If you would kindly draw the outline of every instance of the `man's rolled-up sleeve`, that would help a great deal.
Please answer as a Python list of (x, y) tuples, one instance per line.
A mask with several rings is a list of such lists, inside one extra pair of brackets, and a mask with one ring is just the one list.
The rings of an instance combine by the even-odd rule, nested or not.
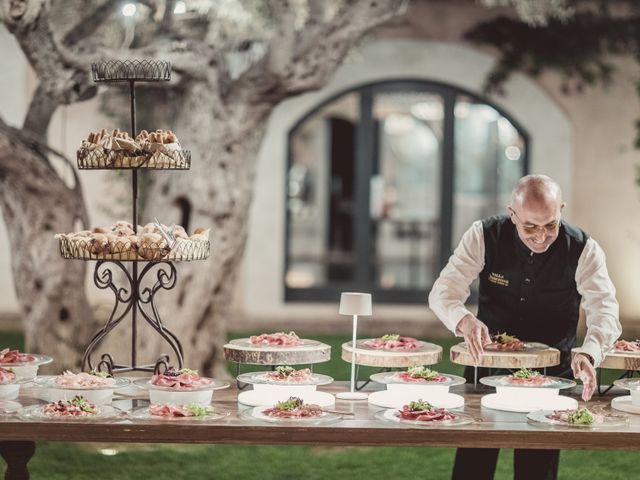
[(460, 320), (466, 315), (471, 313), (464, 305), (470, 294), (470, 285), (478, 276), (484, 266), (484, 241), (482, 225), (482, 221), (477, 221), (465, 232), (460, 242), (436, 281), (428, 297), (428, 302), (431, 309), (447, 328), (457, 335), (456, 328)]
[(587, 330), (581, 351), (590, 355), (594, 360), (594, 366), (599, 366), (607, 352), (619, 337), (622, 331), (619, 319), (619, 307), (615, 296), (616, 292), (613, 284), (609, 277), (606, 265), (605, 255), (602, 249), (595, 240), (589, 238), (579, 259), (575, 277), (578, 291), (583, 296), (582, 305), (585, 311)]

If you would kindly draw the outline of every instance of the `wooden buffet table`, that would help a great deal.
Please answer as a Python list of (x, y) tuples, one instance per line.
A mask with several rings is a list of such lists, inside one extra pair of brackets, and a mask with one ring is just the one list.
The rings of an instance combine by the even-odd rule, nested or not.
[[(609, 429), (583, 429), (533, 425), (528, 423), (525, 414), (490, 410), (480, 407), (480, 396), (494, 391), (490, 387), (476, 393), (470, 385), (455, 386), (450, 391), (466, 396), (464, 411), (480, 421), (473, 424), (458, 427), (412, 428), (374, 419), (373, 414), (382, 408), (369, 406), (367, 401), (336, 401), (335, 410), (355, 412), (355, 416), (345, 416), (340, 422), (314, 426), (286, 426), (244, 419), (238, 416), (239, 409), (247, 408), (236, 403), (238, 391), (234, 384), (230, 389), (214, 392), (214, 404), (230, 410), (232, 415), (221, 420), (201, 425), (134, 421), (72, 423), (48, 422), (25, 422), (13, 415), (0, 416), (0, 454), (8, 461), (7, 479), (27, 478), (26, 464), (34, 452), (34, 442), (43, 441), (133, 443), (269, 444), (338, 445), (367, 446), (400, 446), (497, 448), (558, 449), (603, 449), (640, 450), (640, 415), (628, 414), (630, 421), (628, 426)], [(614, 396), (627, 394), (625, 390), (615, 389), (607, 395), (600, 397), (596, 394), (588, 406), (608, 406)], [(144, 400), (126, 399), (113, 402), (115, 407), (125, 408), (147, 404)], [(348, 382), (337, 382), (319, 389), (332, 393), (348, 390)], [(23, 405), (38, 403), (34, 397), (21, 396), (19, 400)], [(575, 389), (567, 394), (577, 396), (579, 390)]]

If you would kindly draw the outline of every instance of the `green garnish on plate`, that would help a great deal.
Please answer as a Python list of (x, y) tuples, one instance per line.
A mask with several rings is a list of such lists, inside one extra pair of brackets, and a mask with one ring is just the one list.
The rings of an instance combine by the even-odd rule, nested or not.
[(430, 411), (435, 407), (428, 402), (421, 399), (420, 399), (416, 401), (412, 401), (409, 403), (409, 407), (410, 411)]
[(302, 406), (304, 402), (301, 398), (291, 396), (288, 400), (277, 403), (275, 407), (278, 410), (282, 410), (286, 411), (289, 410), (293, 410)]
[(192, 413), (195, 417), (202, 418), (215, 413), (214, 407), (210, 406), (205, 407), (194, 403), (192, 403), (184, 406), (185, 409)]
[(398, 341), (400, 337), (400, 335), (398, 334), (386, 334), (381, 337), (381, 340), (385, 342), (390, 341)]
[(424, 366), (416, 366), (412, 367), (408, 367), (407, 371), (411, 377), (416, 378), (422, 378), (428, 380), (436, 378), (439, 376), (439, 372), (430, 369)]
[(277, 373), (285, 377), (289, 377), (290, 376), (296, 371), (293, 367), (289, 366), (277, 366), (275, 370), (276, 372)]
[(80, 396), (75, 396), (67, 403), (73, 406), (79, 407), (82, 411), (89, 413), (94, 414), (98, 413), (98, 410), (91, 405), (84, 397)]
[(568, 415), (567, 420), (568, 423), (574, 425), (592, 425), (595, 421), (595, 417), (586, 407), (582, 407), (577, 409), (572, 413)]
[(538, 371), (527, 369), (529, 368), (522, 368), (516, 372), (511, 375), (516, 378), (527, 379), (537, 377), (541, 375)]

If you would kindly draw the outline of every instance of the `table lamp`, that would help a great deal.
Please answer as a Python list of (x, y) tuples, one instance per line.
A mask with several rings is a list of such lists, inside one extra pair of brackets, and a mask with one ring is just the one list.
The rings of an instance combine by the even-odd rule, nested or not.
[(336, 397), (340, 399), (351, 400), (359, 400), (368, 398), (368, 393), (358, 392), (355, 391), (355, 372), (357, 321), (358, 316), (372, 316), (372, 303), (371, 294), (365, 293), (343, 292), (341, 295), (339, 310), (339, 314), (344, 315), (351, 315), (353, 319), (352, 350), (351, 367), (351, 377), (350, 392), (337, 392)]

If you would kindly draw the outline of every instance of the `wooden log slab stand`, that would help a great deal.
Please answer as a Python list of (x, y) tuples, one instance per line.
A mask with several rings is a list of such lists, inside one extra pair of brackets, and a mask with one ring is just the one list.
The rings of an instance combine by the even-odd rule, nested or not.
[[(479, 367), (516, 369), (523, 368), (543, 368), (558, 365), (560, 362), (560, 351), (553, 348), (547, 348), (540, 350), (517, 352), (500, 352), (486, 351), (481, 355)], [(450, 359), (453, 363), (468, 366), (476, 366), (470, 353), (464, 344), (458, 344), (450, 348)]]
[[(419, 349), (408, 351), (389, 351), (372, 349), (363, 345), (366, 341), (374, 339), (363, 339), (356, 341), (356, 354), (355, 363), (358, 365), (389, 368), (407, 367), (421, 365), (430, 365), (438, 363), (442, 358), (442, 347), (431, 343), (423, 342), (423, 347)], [(341, 358), (347, 362), (351, 362), (352, 358), (352, 342), (347, 342), (342, 345), (342, 353)]]

